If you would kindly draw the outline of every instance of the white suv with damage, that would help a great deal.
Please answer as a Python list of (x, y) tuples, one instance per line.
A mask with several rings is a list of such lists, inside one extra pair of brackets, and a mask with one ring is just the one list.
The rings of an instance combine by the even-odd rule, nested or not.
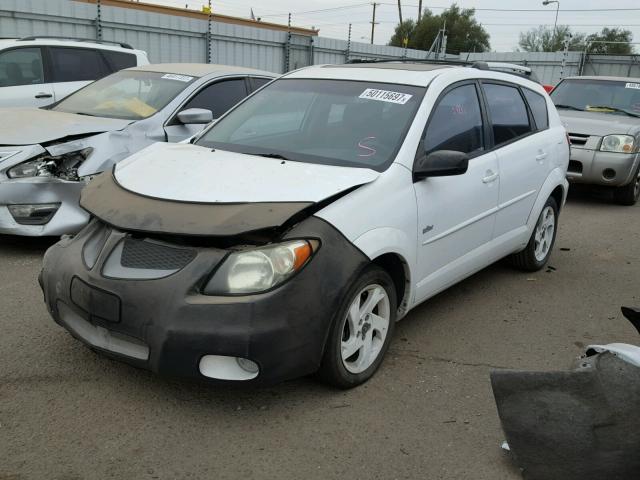
[(251, 95), (188, 144), (156, 144), (139, 152), (93, 180), (82, 192), (81, 203), (94, 220), (75, 237), (65, 237), (45, 254), (41, 283), (51, 316), (78, 339), (105, 354), (156, 372), (230, 382), (270, 383), (317, 372), (329, 383), (347, 389), (371, 378), (387, 350), (396, 321), (421, 302), (507, 255), (523, 270), (542, 269), (552, 252), (561, 208), (567, 195), (568, 136), (543, 86), (516, 75), (488, 70), (486, 64), (467, 66), (402, 62), (315, 66), (288, 73)]

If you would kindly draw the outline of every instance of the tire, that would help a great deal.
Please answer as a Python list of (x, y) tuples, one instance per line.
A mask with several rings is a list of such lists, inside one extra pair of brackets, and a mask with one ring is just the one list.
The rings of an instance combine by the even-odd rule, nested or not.
[[(376, 265), (372, 264), (365, 269), (359, 277), (349, 288), (341, 306), (333, 321), (318, 374), (319, 378), (327, 384), (344, 389), (352, 388), (362, 384), (372, 377), (380, 365), (387, 350), (395, 328), (397, 305), (396, 291), (392, 279), (386, 271)], [(367, 301), (371, 298), (377, 299), (370, 309)], [(348, 356), (343, 360), (343, 346)]]
[[(553, 197), (549, 197), (543, 208), (526, 248), (520, 252), (513, 254), (510, 258), (511, 263), (517, 268), (526, 271), (537, 271), (543, 268), (547, 263), (553, 249), (557, 233), (558, 214), (559, 212), (557, 203)], [(548, 215), (553, 214), (552, 218)]]
[(634, 179), (627, 186), (619, 187), (614, 189), (614, 197), (616, 202), (622, 205), (629, 206), (635, 205), (640, 197), (640, 166), (637, 171)]

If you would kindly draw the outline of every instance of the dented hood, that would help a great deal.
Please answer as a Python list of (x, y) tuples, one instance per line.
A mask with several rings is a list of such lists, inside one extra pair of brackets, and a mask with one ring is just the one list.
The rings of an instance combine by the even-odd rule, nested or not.
[(92, 214), (107, 223), (123, 230), (185, 235), (212, 236), (232, 236), (259, 230), (281, 227), (294, 217), (323, 201), (336, 199), (342, 193), (376, 179), (380, 173), (367, 169), (321, 165), (279, 160), (222, 151), (191, 145), (155, 144), (117, 164), (113, 171), (104, 173), (90, 183), (82, 192), (81, 205)]
[(377, 178), (379, 173), (370, 169), (333, 166), (281, 160), (211, 149), (193, 145), (157, 143), (135, 154), (117, 165), (115, 171), (116, 182), (129, 191), (154, 198), (184, 202), (217, 203), (285, 202), (318, 202), (355, 186), (371, 182)]
[(40, 144), (73, 136), (93, 134), (122, 129), (133, 121), (129, 120), (115, 119), (74, 114), (34, 108), (5, 108), (0, 110), (0, 145), (27, 145)]

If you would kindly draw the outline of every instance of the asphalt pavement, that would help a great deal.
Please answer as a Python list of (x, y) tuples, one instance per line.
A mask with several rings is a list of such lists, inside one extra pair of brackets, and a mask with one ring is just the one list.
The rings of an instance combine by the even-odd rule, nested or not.
[(159, 479), (415, 479), (495, 480), (520, 479), (520, 474), (500, 448), (503, 438), (490, 387), (489, 372), (495, 368), (550, 370), (568, 368), (587, 344), (617, 341), (640, 344), (640, 339), (619, 313), (620, 305), (640, 305), (640, 207), (616, 206), (606, 194), (579, 192), (572, 194), (561, 216), (559, 237), (548, 269), (534, 274), (520, 273), (501, 261), (416, 308), (397, 327), (388, 357), (375, 377), (368, 384), (350, 391), (336, 391), (307, 378), (264, 389), (219, 388), (190, 381), (163, 378), (97, 355), (79, 343), (48, 317), (36, 279), (44, 250), (55, 240), (0, 237), (0, 480)]

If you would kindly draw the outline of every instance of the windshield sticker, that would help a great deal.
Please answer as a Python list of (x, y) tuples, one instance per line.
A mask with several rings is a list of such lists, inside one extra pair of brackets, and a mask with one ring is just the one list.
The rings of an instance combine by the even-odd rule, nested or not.
[(160, 78), (165, 79), (174, 80), (184, 82), (189, 82), (194, 79), (192, 78), (194, 77), (190, 76), (175, 74), (165, 74)]
[(640, 91), (640, 83), (626, 83), (625, 88), (635, 89), (639, 89)]
[(367, 99), (381, 101), (391, 103), (400, 104), (405, 105), (412, 97), (412, 95), (403, 93), (383, 90), (367, 88), (358, 98)]

